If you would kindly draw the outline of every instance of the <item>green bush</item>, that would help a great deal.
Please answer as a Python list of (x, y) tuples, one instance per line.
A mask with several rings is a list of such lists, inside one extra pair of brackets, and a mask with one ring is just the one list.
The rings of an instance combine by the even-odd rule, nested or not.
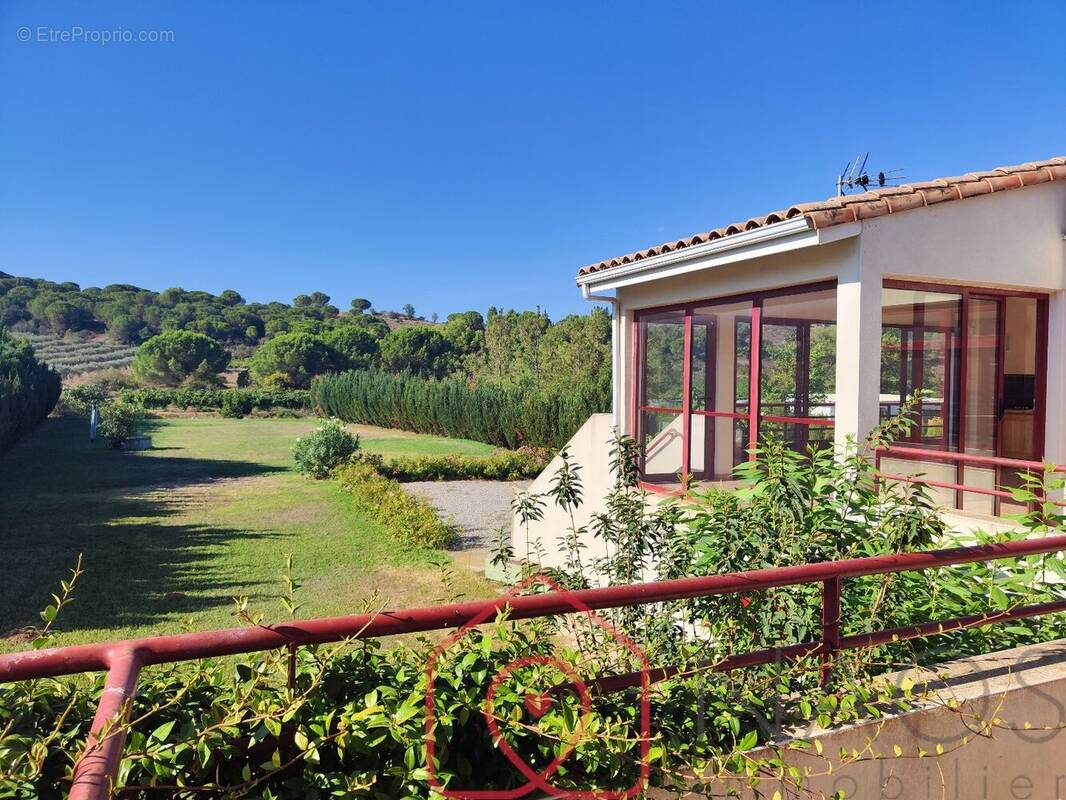
[(329, 418), (308, 435), (297, 439), (293, 449), (293, 455), (297, 470), (302, 474), (318, 479), (327, 478), (333, 469), (350, 458), (359, 448), (359, 439), (347, 431), (339, 420)]
[(311, 388), (311, 404), (325, 414), (351, 422), (475, 440), (512, 450), (527, 445), (560, 450), (591, 414), (610, 410), (610, 385), (579, 384), (567, 390), (535, 391), (520, 387), (506, 388), (485, 384), (471, 385), (467, 380), (455, 378), (436, 380), (371, 371), (322, 376), (314, 381)]
[(98, 435), (107, 442), (112, 449), (120, 449), (125, 439), (133, 435), (136, 422), (143, 417), (143, 409), (136, 405), (119, 401), (103, 403), (99, 408), (100, 420), (97, 430)]
[(252, 410), (253, 404), (251, 399), (246, 392), (231, 389), (222, 392), (221, 403), (219, 411), (221, 416), (229, 418), (242, 418)]
[(88, 416), (94, 403), (99, 404), (105, 403), (109, 396), (106, 387), (99, 383), (91, 383), (78, 386), (64, 387), (61, 396), (62, 409), (64, 413), (69, 412), (76, 416)]
[(429, 503), (406, 492), (399, 483), (378, 473), (371, 463), (358, 462), (338, 467), (333, 475), (353, 497), (358, 508), (373, 520), (383, 526), (391, 536), (405, 543), (425, 547), (440, 548), (449, 544), (456, 535), (456, 527), (442, 521)]
[(139, 347), (132, 363), (132, 371), (137, 377), (150, 381), (172, 386), (180, 384), (192, 386), (206, 386), (215, 385), (219, 382), (218, 373), (226, 367), (229, 361), (229, 355), (218, 342), (204, 334), (186, 330), (169, 330), (154, 336)]
[(188, 410), (209, 411), (221, 410), (228, 394), (235, 392), (241, 396), (240, 407), (246, 409), (245, 414), (255, 411), (272, 411), (280, 409), (297, 410), (310, 409), (310, 397), (307, 390), (289, 389), (261, 390), (181, 389), (153, 388), (119, 390), (119, 399), (150, 409), (179, 408)]
[(544, 469), (552, 458), (552, 451), (545, 448), (524, 447), (517, 450), (499, 450), (487, 456), (448, 454), (398, 457), (387, 461), (379, 460), (375, 466), (382, 475), (401, 481), (465, 480), (476, 479), (510, 481), (534, 477)]
[(60, 395), (61, 383), (58, 373), (35, 358), (32, 346), (24, 340), (11, 337), (4, 329), (0, 327), (0, 450), (5, 449), (43, 420), (53, 409)]

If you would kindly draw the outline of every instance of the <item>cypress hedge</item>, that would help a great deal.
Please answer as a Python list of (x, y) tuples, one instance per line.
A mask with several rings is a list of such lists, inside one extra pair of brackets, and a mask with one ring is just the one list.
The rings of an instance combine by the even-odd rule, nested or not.
[(0, 450), (6, 449), (40, 422), (51, 412), (59, 398), (61, 387), (60, 376), (55, 370), (35, 358), (32, 347), (28, 341), (11, 337), (5, 330), (0, 329)]
[(482, 383), (473, 385), (465, 379), (453, 377), (437, 380), (372, 371), (353, 371), (317, 377), (311, 385), (311, 404), (325, 415), (351, 422), (479, 441), (513, 450), (524, 445), (560, 449), (591, 414), (610, 410), (610, 386), (594, 384), (577, 385), (567, 392), (536, 390), (525, 387), (504, 387)]

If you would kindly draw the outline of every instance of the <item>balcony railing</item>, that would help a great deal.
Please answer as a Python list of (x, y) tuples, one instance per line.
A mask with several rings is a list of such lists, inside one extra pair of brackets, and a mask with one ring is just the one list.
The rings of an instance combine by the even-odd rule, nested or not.
[[(733, 656), (695, 668), (719, 672), (817, 656), (823, 685), (828, 682), (837, 653), (1065, 611), (1066, 599), (846, 636), (841, 634), (841, 585), (847, 579), (937, 568), (1066, 551), (1066, 536), (1061, 535), (968, 547), (870, 557), (630, 585), (519, 596), (504, 596), (491, 600), (215, 631), (89, 644), (0, 655), (0, 681), (5, 682), (106, 670), (108, 674), (83, 756), (75, 767), (70, 795), (73, 800), (103, 800), (112, 794), (125, 740), (125, 725), (141, 671), (146, 666), (288, 648), (290, 656), (290, 685), (294, 685), (296, 649), (300, 646), (461, 627), (509, 609), (510, 620), (573, 614), (584, 608), (596, 610), (713, 596), (744, 594), (769, 588), (822, 583), (821, 638)], [(668, 679), (681, 671), (679, 666), (662, 666), (642, 672), (602, 677), (590, 682), (602, 693)]]
[[(1047, 473), (1061, 475), (1066, 474), (1066, 467), (1052, 465), (1037, 461), (927, 449), (898, 444), (879, 449), (876, 454), (876, 464), (878, 475), (889, 480), (920, 484), (955, 491), (955, 507), (963, 509), (965, 494), (977, 494), (992, 497), (993, 513), (1000, 516), (1003, 499), (1023, 505), (1020, 501), (1016, 501), (1012, 492), (1000, 484), (1001, 476), (1004, 472), (1041, 476)], [(940, 463), (955, 466), (956, 481), (944, 481), (933, 479), (921, 474), (910, 475), (882, 470), (882, 462), (885, 457), (919, 463)], [(991, 469), (995, 478), (995, 488), (974, 485), (965, 483), (965, 471), (967, 466)], [(1066, 506), (1063, 501), (1041, 497), (1038, 502), (1049, 502), (1059, 506)], [(1028, 510), (1033, 510), (1033, 501), (1023, 503)]]

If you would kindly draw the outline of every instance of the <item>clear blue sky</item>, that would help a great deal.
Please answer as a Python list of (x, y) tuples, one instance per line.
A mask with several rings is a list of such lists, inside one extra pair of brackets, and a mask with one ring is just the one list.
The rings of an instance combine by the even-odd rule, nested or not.
[[(904, 167), (909, 178), (921, 179), (1066, 154), (1066, 2), (780, 3), (377, 2), (289, 3), (237, 2), (22, 3), (0, 2), (0, 270), (95, 285), (124, 281), (154, 288), (236, 289), (250, 299), (291, 299), (296, 293), (323, 290), (341, 305), (360, 295), (387, 309), (411, 302), (422, 313), (541, 304), (554, 316), (586, 308), (571, 280), (578, 266), (599, 259), (834, 192), (834, 175), (857, 151), (870, 150), (872, 167)], [(76, 27), (87, 30), (173, 31), (172, 43), (40, 41)]]

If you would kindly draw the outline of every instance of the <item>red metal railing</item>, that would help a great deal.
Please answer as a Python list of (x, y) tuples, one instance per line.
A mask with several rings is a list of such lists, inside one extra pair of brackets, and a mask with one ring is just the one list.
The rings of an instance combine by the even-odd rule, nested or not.
[[(111, 794), (125, 739), (124, 725), (143, 666), (269, 650), (340, 641), (460, 627), (484, 615), (508, 609), (512, 620), (574, 613), (576, 608), (602, 609), (739, 593), (810, 583), (822, 583), (822, 638), (733, 656), (697, 667), (717, 672), (819, 655), (823, 682), (829, 679), (835, 653), (1066, 610), (1066, 599), (979, 615), (934, 621), (912, 626), (842, 636), (840, 629), (840, 593), (845, 579), (1066, 551), (1066, 534), (978, 546), (880, 556), (621, 586), (515, 597), (505, 596), (490, 600), (242, 628), (99, 643), (0, 655), (0, 682), (4, 682), (107, 670), (107, 680), (83, 756), (75, 768), (70, 797), (76, 800), (102, 800)], [(602, 692), (641, 684), (641, 673), (603, 677), (593, 682)], [(678, 668), (669, 666), (651, 670), (651, 681), (663, 680), (678, 673)]]
[[(993, 513), (999, 516), (1002, 499), (1013, 500), (1014, 495), (999, 485), (1001, 470), (1042, 475), (1047, 471), (1056, 474), (1066, 474), (1066, 468), (1037, 461), (925, 449), (902, 445), (892, 445), (878, 450), (874, 456), (879, 477), (901, 482), (918, 483), (955, 491), (955, 506), (962, 510), (964, 496), (967, 492), (993, 497)], [(883, 457), (920, 462), (949, 463), (955, 466), (956, 478), (954, 482), (931, 479), (923, 475), (908, 475), (881, 471), (881, 464)], [(997, 488), (974, 486), (965, 483), (965, 467), (968, 466), (993, 468)], [(1046, 500), (1056, 505), (1065, 506), (1065, 502), (1058, 500)]]

